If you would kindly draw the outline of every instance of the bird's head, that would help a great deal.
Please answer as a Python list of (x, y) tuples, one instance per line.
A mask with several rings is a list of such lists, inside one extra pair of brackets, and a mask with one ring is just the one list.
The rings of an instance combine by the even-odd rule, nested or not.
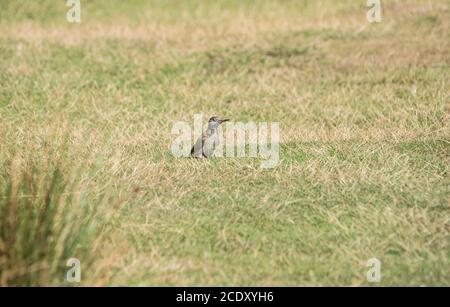
[(217, 128), (220, 124), (224, 122), (229, 121), (229, 119), (224, 119), (214, 116), (210, 118), (208, 122), (208, 128), (213, 129)]

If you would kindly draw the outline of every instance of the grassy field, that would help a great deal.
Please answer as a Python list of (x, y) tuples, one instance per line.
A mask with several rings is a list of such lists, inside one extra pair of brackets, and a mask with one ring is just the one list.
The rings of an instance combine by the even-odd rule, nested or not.
[[(40, 1), (0, 0), (0, 285), (66, 285), (67, 258), (79, 258), (82, 271), (81, 285), (371, 285), (366, 279), (366, 261), (372, 257), (381, 260), (381, 285), (450, 285), (450, 2), (443, 0), (382, 1), (382, 22), (370, 24), (366, 18), (366, 0), (302, 0), (128, 1), (81, 1), (81, 23), (67, 23), (65, 1), (44, 0)], [(174, 157), (170, 151), (172, 125), (179, 120), (191, 123), (195, 114), (227, 116), (235, 121), (280, 122), (280, 163), (275, 169), (260, 169), (260, 159), (242, 158), (189, 159)]]

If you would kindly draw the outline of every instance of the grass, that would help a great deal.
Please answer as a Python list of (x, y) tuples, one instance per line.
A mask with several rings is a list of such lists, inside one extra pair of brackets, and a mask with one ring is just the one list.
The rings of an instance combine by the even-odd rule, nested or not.
[[(12, 258), (0, 257), (0, 275), (17, 270), (28, 271), (36, 262), (54, 263), (56, 269), (2, 283), (28, 285), (65, 284), (65, 258), (78, 254), (82, 267), (82, 285), (366, 285), (367, 259), (378, 258), (382, 262), (380, 285), (450, 285), (450, 189), (449, 24), (450, 6), (439, 0), (383, 1), (383, 22), (376, 24), (367, 23), (365, 1), (126, 1), (82, 1), (82, 22), (78, 25), (65, 22), (65, 1), (42, 1), (32, 4), (16, 1), (2, 1), (0, 13), (0, 180), (2, 210), (11, 210), (11, 182), (23, 187), (16, 193), (35, 195), (27, 206), (43, 203), (38, 196), (25, 188), (31, 167), (44, 179), (43, 190), (56, 185), (50, 205), (67, 204), (68, 211), (89, 219), (90, 214), (77, 212), (86, 204), (98, 211), (90, 220), (87, 233), (64, 217), (51, 215), (41, 225), (62, 223), (72, 231), (61, 256), (55, 257), (55, 249), (45, 249), (48, 236), (17, 246), (31, 251)], [(262, 170), (258, 159), (219, 158), (208, 160), (175, 159), (170, 152), (172, 124), (178, 121), (192, 122), (195, 113), (225, 116), (235, 121), (280, 122), (281, 134), (280, 163), (276, 169)], [(31, 211), (17, 211), (16, 224), (24, 214), (39, 213), (39, 205)], [(85, 198), (74, 200), (60, 194), (76, 194), (82, 191)], [(52, 238), (65, 237), (60, 228), (52, 228)], [(9, 167), (19, 160), (23, 166), (14, 171)], [(0, 226), (2, 240), (9, 234)]]
[[(105, 196), (105, 192), (98, 191), (98, 185), (93, 189), (81, 176), (87, 176), (94, 177), (92, 171), (77, 169), (71, 174), (58, 163), (68, 164), (64, 160), (55, 162), (53, 158), (47, 160), (44, 156), (40, 156), (37, 161), (29, 155), (25, 161), (16, 156), (7, 167), (9, 175), (0, 203), (0, 280), (0, 286), (30, 286), (53, 285), (71, 285), (66, 279), (66, 274), (69, 269), (67, 263), (70, 258), (83, 259), (83, 269), (96, 273), (95, 260), (90, 249), (95, 249), (95, 233), (100, 234), (105, 230), (108, 223), (104, 216), (106, 204), (114, 204), (114, 198)], [(88, 276), (88, 280), (95, 285), (95, 280)], [(63, 152), (65, 148), (59, 148), (58, 152)]]

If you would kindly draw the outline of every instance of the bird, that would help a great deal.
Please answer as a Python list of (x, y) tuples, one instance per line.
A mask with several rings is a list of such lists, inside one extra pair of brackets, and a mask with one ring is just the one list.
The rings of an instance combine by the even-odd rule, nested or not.
[(202, 134), (195, 143), (191, 150), (191, 157), (196, 158), (204, 157), (207, 158), (211, 157), (213, 155), (216, 148), (219, 144), (219, 140), (218, 127), (224, 122), (229, 121), (229, 119), (224, 119), (214, 116), (209, 119), (208, 123), (208, 127), (206, 131), (202, 133)]

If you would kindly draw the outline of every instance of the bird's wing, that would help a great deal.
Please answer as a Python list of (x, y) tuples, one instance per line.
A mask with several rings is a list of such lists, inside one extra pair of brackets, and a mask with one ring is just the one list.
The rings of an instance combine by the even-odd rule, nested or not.
[[(206, 135), (204, 132), (201, 137), (198, 138), (194, 145), (191, 149), (191, 157), (200, 157), (202, 156), (203, 148), (202, 149), (206, 136)], [(197, 148), (197, 153), (196, 151)]]

